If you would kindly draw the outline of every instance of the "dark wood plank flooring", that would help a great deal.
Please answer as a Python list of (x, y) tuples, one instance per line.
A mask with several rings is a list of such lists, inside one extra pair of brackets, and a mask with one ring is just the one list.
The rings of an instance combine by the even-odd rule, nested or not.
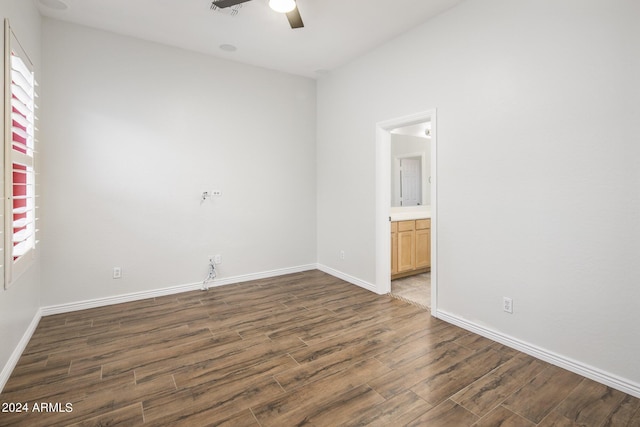
[(640, 400), (431, 317), (426, 310), (387, 296), (379, 296), (318, 271), (291, 275), (52, 316), (43, 318), (0, 396), (1, 404), (26, 404), (30, 412), (0, 413), (1, 426), (208, 425), (231, 426), (330, 426), (349, 425), (400, 426), (640, 426)]

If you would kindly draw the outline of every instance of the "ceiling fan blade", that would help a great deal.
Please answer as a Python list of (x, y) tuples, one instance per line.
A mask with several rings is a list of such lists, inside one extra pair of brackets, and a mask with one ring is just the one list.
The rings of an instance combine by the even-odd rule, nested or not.
[(213, 1), (213, 4), (219, 8), (225, 8), (237, 5), (251, 0), (216, 0), (218, 1)]
[(286, 15), (292, 29), (300, 28), (304, 27), (304, 25), (297, 6), (293, 11), (287, 13)]

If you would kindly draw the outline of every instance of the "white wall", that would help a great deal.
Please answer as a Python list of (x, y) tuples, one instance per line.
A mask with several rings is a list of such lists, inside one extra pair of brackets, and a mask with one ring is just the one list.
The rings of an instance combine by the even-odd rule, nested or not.
[[(318, 263), (375, 286), (375, 123), (437, 107), (438, 126), (438, 307), (442, 313), (504, 335), (627, 382), (640, 393), (640, 342), (636, 325), (640, 324), (640, 264), (637, 257), (640, 252), (640, 86), (637, 79), (640, 74), (640, 3), (634, 0), (522, 0), (470, 0), (319, 80), (318, 88)], [(515, 314), (503, 313), (501, 303), (503, 296), (513, 297)], [(344, 261), (335, 256), (342, 248), (348, 256)]]
[[(316, 260), (315, 219), (315, 133), (315, 80), (238, 64), (182, 50), (47, 19), (43, 21), (42, 133), (44, 229), (43, 238), (43, 307), (201, 282), (206, 275), (209, 255), (222, 254), (223, 263), (219, 267), (219, 280), (313, 264)], [(224, 196), (200, 202), (202, 191), (222, 190)], [(122, 267), (123, 279), (112, 280), (112, 267)]]
[[(25, 273), (7, 290), (0, 285), (0, 392), (20, 354), (16, 349), (20, 347), (19, 343), (25, 344), (30, 335), (28, 331), (33, 328), (32, 322), (37, 316), (40, 305), (39, 291), (40, 279), (40, 255), (38, 250), (35, 264)], [(0, 0), (0, 17), (9, 19), (13, 30), (34, 64), (37, 79), (40, 79), (41, 32), (40, 27), (41, 23), (39, 14), (33, 3), (22, 0)], [(0, 126), (1, 135), (4, 135), (4, 110)], [(2, 67), (2, 90), (4, 90), (4, 67)], [(4, 92), (1, 97), (4, 101)]]

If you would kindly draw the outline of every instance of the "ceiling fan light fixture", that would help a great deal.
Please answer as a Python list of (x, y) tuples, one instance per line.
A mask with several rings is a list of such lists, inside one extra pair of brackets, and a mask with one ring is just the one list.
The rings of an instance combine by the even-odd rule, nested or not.
[(269, 4), (270, 8), (277, 12), (282, 13), (287, 13), (292, 11), (296, 8), (296, 4), (295, 0), (269, 0)]

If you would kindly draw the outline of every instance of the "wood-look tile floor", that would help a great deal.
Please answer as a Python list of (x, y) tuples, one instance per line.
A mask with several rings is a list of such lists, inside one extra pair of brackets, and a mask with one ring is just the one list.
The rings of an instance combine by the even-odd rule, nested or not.
[[(391, 297), (377, 295), (315, 270), (291, 275), (64, 314), (43, 318), (0, 397), (1, 403), (27, 404), (29, 412), (0, 413), (0, 425), (33, 426), (161, 425), (288, 426), (332, 426), (349, 425), (402, 426), (640, 426), (640, 400), (431, 317), (428, 311)], [(45, 408), (54, 412), (34, 412)]]

